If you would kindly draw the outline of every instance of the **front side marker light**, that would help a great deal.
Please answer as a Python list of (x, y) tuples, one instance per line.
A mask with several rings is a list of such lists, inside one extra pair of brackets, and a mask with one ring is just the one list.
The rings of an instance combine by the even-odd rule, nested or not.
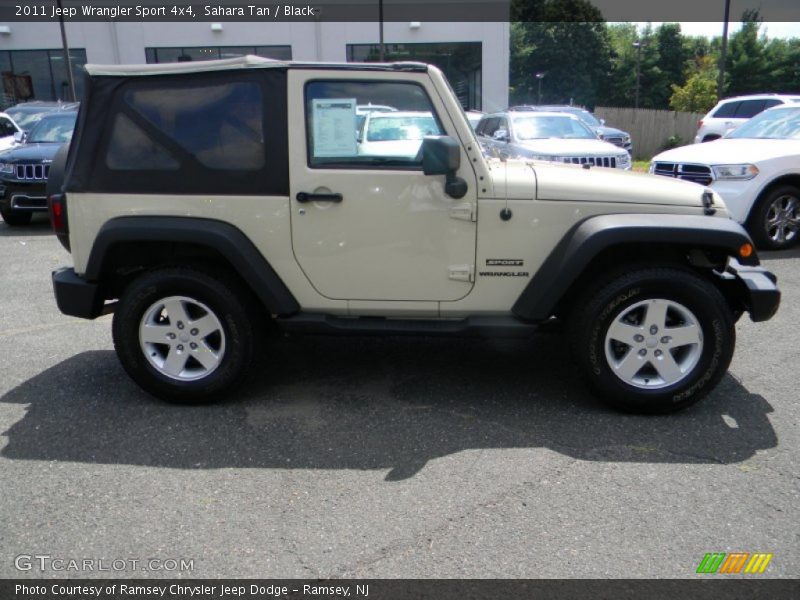
[(748, 243), (745, 243), (740, 246), (739, 251), (739, 256), (742, 258), (747, 258), (752, 255), (754, 250), (752, 244)]

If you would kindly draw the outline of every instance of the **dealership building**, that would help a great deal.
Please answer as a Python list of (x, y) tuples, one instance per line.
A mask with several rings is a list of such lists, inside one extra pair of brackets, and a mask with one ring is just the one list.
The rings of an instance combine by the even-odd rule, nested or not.
[[(232, 22), (152, 23), (107, 21), (103, 22), (67, 22), (66, 31), (78, 97), (82, 87), (81, 66), (87, 63), (124, 64), (205, 60), (253, 54), (282, 60), (356, 62), (373, 62), (379, 59), (379, 26), (373, 22)], [(505, 108), (508, 102), (509, 26), (507, 22), (388, 22), (384, 24), (385, 61), (420, 61), (435, 64), (444, 71), (464, 108), (489, 112)], [(20, 22), (0, 24), (0, 72), (3, 78), (2, 107), (22, 101), (69, 99), (69, 89), (59, 24), (55, 22), (39, 23)]]

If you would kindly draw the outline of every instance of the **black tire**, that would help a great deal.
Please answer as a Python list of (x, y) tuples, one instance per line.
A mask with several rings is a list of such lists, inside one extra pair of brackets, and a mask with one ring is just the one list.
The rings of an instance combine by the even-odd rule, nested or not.
[[(259, 330), (253, 325), (262, 321), (247, 289), (221, 274), (185, 267), (169, 267), (149, 272), (135, 279), (124, 290), (115, 311), (112, 328), (114, 345), (121, 364), (134, 381), (150, 394), (166, 401), (189, 404), (208, 403), (219, 399), (228, 394), (243, 382), (251, 368), (256, 350)], [(161, 300), (170, 297), (186, 297), (208, 308), (221, 326), (221, 333), (217, 338), (223, 340), (223, 349), (215, 369), (192, 380), (181, 380), (168, 376), (151, 363), (140, 340), (139, 329), (146, 312), (152, 314), (150, 309)], [(186, 366), (195, 359), (189, 358)], [(151, 350), (162, 348), (150, 346)], [(165, 345), (164, 356), (168, 354)]]
[(791, 185), (780, 185), (765, 191), (755, 204), (748, 219), (747, 229), (759, 249), (774, 250), (781, 250), (791, 247), (800, 240), (800, 229), (796, 223), (792, 226), (783, 222), (783, 239), (777, 235), (781, 228), (778, 223), (772, 220), (782, 208), (789, 208), (784, 213), (790, 218), (796, 219), (800, 218), (800, 189)]
[(702, 143), (704, 143), (720, 139), (720, 136), (715, 134), (712, 134), (705, 136), (702, 141)]
[[(699, 401), (719, 382), (730, 364), (735, 344), (734, 316), (724, 297), (713, 284), (691, 271), (668, 267), (642, 268), (610, 278), (586, 292), (577, 304), (569, 323), (570, 347), (592, 389), (610, 406), (628, 412), (643, 414), (667, 413), (683, 409)], [(702, 332), (701, 344), (673, 349), (684, 357), (692, 357), (680, 378), (670, 385), (665, 379), (659, 383), (660, 375), (655, 366), (656, 357), (672, 351), (658, 343), (671, 340), (669, 328), (651, 336), (645, 329), (642, 344), (636, 352), (645, 351), (644, 366), (630, 376), (640, 378), (637, 386), (613, 372), (606, 350), (614, 357), (628, 357), (627, 352), (634, 352), (635, 346), (606, 340), (609, 329), (621, 316), (634, 315), (638, 309), (646, 314), (650, 302), (688, 309)], [(653, 388), (644, 387), (649, 381), (648, 369), (652, 371)], [(675, 316), (673, 311), (664, 314)]]
[(11, 227), (24, 226), (29, 225), (32, 219), (32, 213), (28, 212), (13, 212), (6, 209), (0, 208), (0, 215), (6, 224)]

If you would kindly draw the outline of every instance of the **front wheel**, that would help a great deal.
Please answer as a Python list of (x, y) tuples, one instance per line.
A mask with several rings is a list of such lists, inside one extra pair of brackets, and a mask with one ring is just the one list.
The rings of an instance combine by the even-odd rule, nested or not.
[(685, 408), (701, 399), (718, 383), (730, 364), (735, 343), (734, 317), (726, 301), (715, 286), (693, 272), (670, 268), (644, 268), (610, 280), (584, 297), (570, 324), (570, 335), (573, 353), (592, 387), (609, 405), (625, 411), (649, 414), (671, 412)]
[(201, 403), (213, 401), (228, 393), (243, 380), (253, 360), (255, 341), (252, 310), (246, 301), (247, 294), (234, 282), (207, 272), (188, 268), (166, 268), (142, 275), (126, 288), (115, 311), (113, 325), (114, 345), (121, 363), (130, 376), (144, 389), (159, 398), (180, 403)]
[(796, 243), (800, 237), (800, 189), (790, 185), (783, 185), (770, 190), (759, 198), (754, 207), (748, 222), (748, 230), (759, 248), (771, 250), (779, 250), (787, 248)]

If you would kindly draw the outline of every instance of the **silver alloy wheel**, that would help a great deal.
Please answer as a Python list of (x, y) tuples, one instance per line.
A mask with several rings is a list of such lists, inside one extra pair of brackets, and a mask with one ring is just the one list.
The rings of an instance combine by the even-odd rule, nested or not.
[(179, 381), (194, 381), (207, 376), (217, 369), (225, 354), (225, 334), (219, 319), (208, 306), (194, 299), (183, 296), (171, 296), (153, 303), (144, 313), (140, 322), (139, 331), (140, 345), (150, 365), (163, 375)]
[(605, 355), (612, 372), (625, 383), (641, 389), (660, 389), (677, 383), (689, 375), (699, 361), (703, 348), (703, 334), (698, 320), (689, 309), (677, 302), (665, 299), (648, 299), (624, 308), (611, 323), (605, 337)]
[(791, 242), (797, 237), (800, 230), (800, 202), (796, 196), (789, 194), (785, 194), (776, 198), (770, 205), (767, 211), (765, 222), (766, 235), (774, 242), (780, 244)]

